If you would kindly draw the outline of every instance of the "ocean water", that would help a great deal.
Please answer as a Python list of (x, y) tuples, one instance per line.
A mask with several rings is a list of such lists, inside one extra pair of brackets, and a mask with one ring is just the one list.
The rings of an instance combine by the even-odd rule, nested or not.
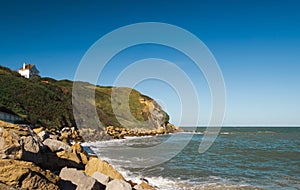
[[(146, 178), (150, 184), (158, 187), (158, 189), (167, 190), (229, 189), (300, 189), (300, 128), (284, 127), (223, 127), (221, 131), (211, 147), (205, 152), (201, 154), (198, 152), (198, 148), (205, 132), (205, 128), (199, 128), (185, 132), (172, 135), (163, 135), (151, 137), (140, 137), (100, 142), (95, 142), (85, 143), (84, 145), (89, 146), (98, 156), (107, 161), (120, 170), (123, 175), (128, 179), (139, 182), (141, 178)], [(125, 152), (134, 148), (138, 152), (143, 149), (149, 150), (150, 154), (143, 152), (133, 156), (132, 152)], [(174, 147), (179, 147), (187, 142), (187, 144), (180, 152), (174, 153)], [(168, 144), (156, 152), (149, 148), (164, 144)], [(161, 158), (167, 158), (164, 163)], [(156, 160), (158, 164), (153, 164)], [(169, 142), (170, 139), (176, 139)], [(169, 159), (170, 155), (174, 157)]]

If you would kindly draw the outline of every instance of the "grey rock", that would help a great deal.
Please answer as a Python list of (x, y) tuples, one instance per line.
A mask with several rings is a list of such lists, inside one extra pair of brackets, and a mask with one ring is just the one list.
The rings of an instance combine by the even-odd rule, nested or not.
[(50, 134), (49, 135), (50, 140), (51, 139), (58, 140), (58, 135)]
[(20, 159), (27, 161), (32, 162), (36, 164), (39, 164), (43, 162), (42, 156), (41, 155), (42, 149), (44, 149), (45, 148), (40, 139), (38, 136), (32, 133), (32, 136), (22, 136), (21, 139), (21, 144), (23, 153), (22, 154), (22, 158)]
[(117, 179), (113, 179), (115, 180), (110, 181), (107, 185), (105, 190), (132, 190), (131, 185), (128, 183), (122, 180)]
[(102, 184), (107, 185), (110, 180), (109, 176), (103, 174), (99, 172), (94, 172), (96, 173), (93, 173), (92, 177)]
[(68, 145), (63, 142), (57, 140), (51, 139), (47, 139), (45, 140), (44, 140), (43, 144), (49, 147), (52, 152), (61, 151), (59, 150), (64, 150), (70, 152), (72, 152), (72, 148)]
[(40, 151), (40, 146), (42, 146), (38, 140), (34, 138), (32, 137), (34, 136), (22, 136), (21, 138), (23, 147), (25, 151), (27, 151), (33, 153), (39, 153)]
[(62, 180), (69, 181), (73, 184), (77, 186), (76, 190), (105, 190), (105, 186), (97, 181), (97, 180), (93, 178), (88, 176), (84, 173), (75, 169), (76, 168), (66, 168), (66, 167), (62, 169), (59, 176), (60, 176)]
[(40, 131), (42, 132), (38, 133), (38, 137), (42, 140), (40, 141), (43, 141), (48, 138), (49, 138), (49, 134), (45, 131)]

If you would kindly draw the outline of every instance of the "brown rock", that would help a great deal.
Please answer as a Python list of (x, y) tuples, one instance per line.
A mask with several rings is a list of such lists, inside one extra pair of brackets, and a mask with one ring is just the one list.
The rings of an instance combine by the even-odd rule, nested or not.
[(11, 130), (8, 130), (4, 128), (0, 127), (0, 158), (4, 158), (19, 159), (22, 157), (22, 150), (20, 142), (20, 137), (15, 133)]
[(67, 131), (62, 131), (64, 132), (61, 132), (59, 139), (65, 143), (68, 144), (70, 143), (71, 132)]
[(78, 164), (82, 163), (81, 162), (80, 158), (78, 158), (77, 154), (72, 152), (64, 151), (65, 150), (57, 152), (56, 151), (56, 155), (60, 158), (69, 160), (74, 162)]
[(29, 129), (30, 128), (26, 126), (22, 126), (18, 125), (5, 122), (1, 120), (0, 121), (0, 128), (3, 128), (9, 131), (11, 131), (17, 134), (17, 135), (26, 136), (30, 135), (31, 134)]
[[(40, 154), (42, 147), (43, 149), (43, 144), (41, 143), (40, 138), (36, 135), (34, 134), (26, 136), (22, 136), (15, 133), (17, 128), (17, 126), (12, 124), (7, 125), (13, 127), (0, 127), (0, 157), (3, 158), (17, 159), (21, 159), (25, 161), (29, 161), (33, 162), (37, 164), (41, 163), (42, 161)], [(23, 128), (19, 130), (23, 131)], [(18, 134), (23, 134), (23, 132), (22, 132)]]
[(83, 164), (87, 164), (89, 160), (88, 155), (83, 153), (79, 153), (80, 158)]
[(156, 189), (144, 181), (141, 181), (143, 182), (139, 185), (145, 190), (154, 190)]
[(91, 157), (86, 166), (85, 167), (85, 171), (87, 175), (91, 176), (97, 171), (103, 174), (108, 176), (113, 179), (117, 179), (124, 180), (124, 177), (108, 163), (98, 158)]
[[(69, 154), (62, 151), (61, 152), (61, 153), (58, 152), (56, 153), (52, 152), (46, 152), (42, 154), (41, 155), (43, 160), (45, 160), (41, 163), (40, 164), (42, 168), (45, 168), (50, 170), (53, 171), (61, 170), (62, 168), (67, 166), (68, 167), (76, 168), (81, 170), (84, 169), (84, 166), (80, 161), (78, 157), (72, 157), (75, 155), (67, 155)], [(57, 153), (59, 154), (57, 156)], [(60, 156), (62, 157), (59, 157)]]
[(36, 133), (34, 134), (38, 134), (44, 130), (44, 128), (42, 127), (38, 127), (40, 128), (35, 128), (32, 130)]
[(88, 155), (87, 153), (80, 144), (74, 144), (72, 147), (73, 152), (77, 154), (81, 160), (83, 164), (87, 164), (88, 160)]
[(71, 145), (73, 146), (71, 147), (73, 151), (73, 152), (80, 153), (78, 152), (83, 152), (84, 151), (82, 146), (79, 144), (73, 144), (75, 145)]
[(7, 184), (0, 183), (0, 189), (3, 190), (27, 190), (23, 188), (19, 188), (6, 185)]
[(5, 159), (1, 159), (3, 160), (0, 160), (0, 181), (6, 185), (19, 187), (31, 189), (37, 189), (46, 190), (50, 189), (57, 190), (60, 188), (57, 185), (59, 178), (59, 177), (49, 171), (45, 171), (40, 168), (32, 163), (30, 162), (21, 161)]

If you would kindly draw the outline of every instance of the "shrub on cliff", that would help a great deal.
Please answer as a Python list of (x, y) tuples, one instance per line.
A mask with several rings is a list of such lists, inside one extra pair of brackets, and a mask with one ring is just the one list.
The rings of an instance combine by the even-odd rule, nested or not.
[[(72, 92), (73, 82), (68, 80), (62, 80), (58, 81), (51, 78), (47, 78), (35, 77), (28, 79), (23, 78), (16, 72), (4, 67), (0, 66), (0, 105), (16, 113), (24, 118), (32, 124), (43, 126), (47, 128), (57, 128), (76, 126), (73, 113), (72, 100)], [(81, 82), (82, 91), (86, 91), (95, 89), (95, 104), (98, 116), (103, 125), (106, 126), (112, 125), (118, 127), (122, 127), (116, 118), (111, 105), (111, 99), (112, 87), (93, 86), (92, 84)], [(129, 104), (130, 110), (135, 119), (140, 121), (156, 119), (150, 116), (149, 111), (145, 102), (154, 102), (154, 105), (160, 109), (160, 118), (163, 118), (160, 124), (168, 123), (169, 117), (151, 98), (143, 95), (136, 90), (130, 89)], [(79, 113), (89, 116), (89, 110), (84, 108), (83, 106), (92, 102), (90, 99), (86, 98), (79, 103), (83, 105)], [(134, 125), (126, 117), (126, 115), (122, 116), (124, 105), (120, 104), (119, 108), (121, 115), (117, 115), (130, 125)], [(117, 97), (123, 99), (122, 95)], [(143, 98), (144, 102), (139, 101)], [(92, 126), (83, 126), (87, 128)], [(90, 118), (82, 118), (86, 120)], [(152, 121), (148, 123), (151, 125)]]

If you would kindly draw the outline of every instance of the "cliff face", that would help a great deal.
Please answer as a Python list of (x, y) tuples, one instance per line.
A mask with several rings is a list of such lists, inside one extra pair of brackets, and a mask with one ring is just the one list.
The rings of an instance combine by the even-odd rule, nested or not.
[(158, 103), (153, 100), (150, 100), (145, 98), (141, 98), (139, 99), (140, 103), (144, 104), (144, 106), (142, 110), (142, 114), (145, 121), (148, 121), (150, 127), (151, 125), (152, 127), (153, 128), (164, 127), (168, 124), (169, 118), (168, 114), (164, 111)]
[[(156, 129), (162, 127), (166, 127), (170, 118), (155, 101), (149, 97), (143, 95), (134, 89), (126, 88), (118, 88), (98, 86), (94, 86), (88, 83), (80, 83), (81, 92), (95, 91), (95, 96), (84, 97), (84, 93), (80, 98), (73, 98), (73, 101), (77, 101), (77, 107), (73, 110), (72, 98), (73, 81), (64, 80), (59, 81), (49, 78), (45, 78), (35, 77), (28, 79), (23, 78), (16, 72), (4, 67), (0, 67), (0, 84), (1, 88), (0, 95), (0, 105), (16, 113), (26, 119), (29, 123), (49, 128), (60, 129), (64, 127), (91, 128), (97, 128), (98, 123), (88, 122), (94, 120), (91, 118), (92, 112), (87, 108), (91, 105), (96, 108), (97, 117), (101, 122), (103, 127), (109, 126), (131, 128), (139, 128)], [(73, 111), (76, 112), (77, 119), (75, 123)], [(115, 89), (118, 96), (111, 96)]]

